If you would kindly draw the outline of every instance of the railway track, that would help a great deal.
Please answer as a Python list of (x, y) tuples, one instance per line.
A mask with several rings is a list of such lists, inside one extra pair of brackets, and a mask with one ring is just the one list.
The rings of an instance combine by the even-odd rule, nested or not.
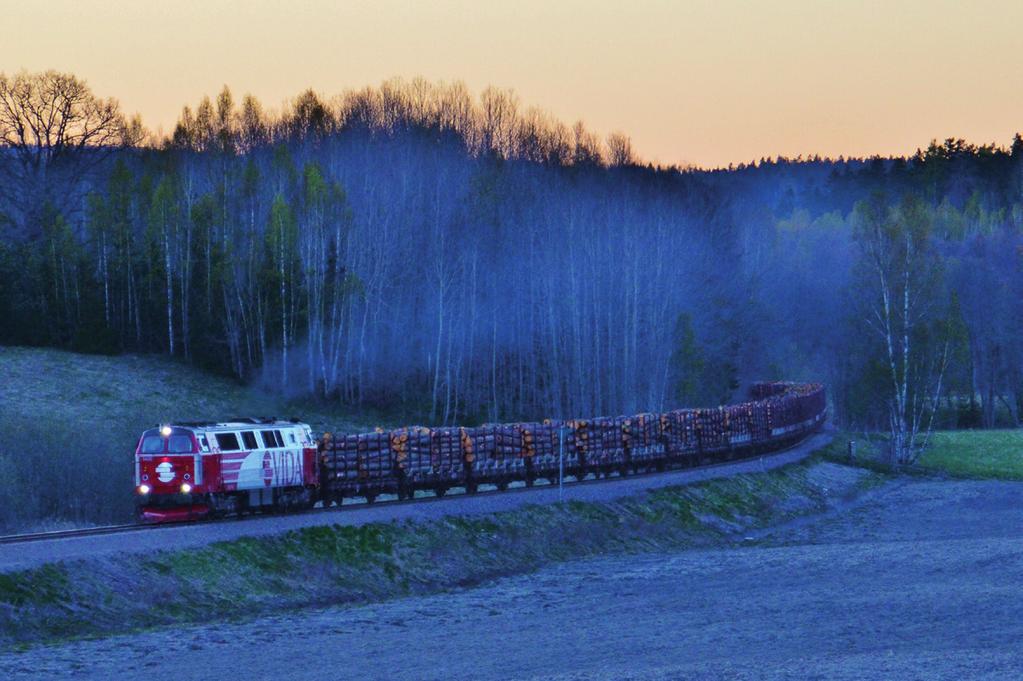
[[(530, 488), (521, 482), (502, 491), (491, 485), (492, 489), (480, 489), (472, 495), (452, 489), (446, 496), (421, 496), (410, 499), (379, 499), (372, 503), (347, 498), (343, 505), (315, 508), (284, 513), (254, 513), (227, 519), (207, 519), (156, 524), (137, 523), (0, 536), (0, 545), (6, 545), (120, 534), (129, 532), (166, 530), (177, 527), (191, 527), (208, 524), (248, 522), (287, 515), (332, 513), (383, 506), (404, 506), (427, 503), (441, 503), (446, 500), (469, 496), (483, 496), (499, 494), (520, 494), (560, 487), (555, 483), (538, 482)], [(711, 470), (745, 462), (772, 459), (800, 446), (816, 434), (812, 432), (805, 437), (782, 448), (765, 453), (713, 462), (697, 466), (687, 465), (683, 462), (668, 466), (662, 471), (635, 472), (625, 476), (616, 473), (605, 477), (589, 476), (581, 480), (562, 481), (565, 488), (572, 487), (607, 484), (629, 479), (655, 478), (666, 473), (682, 470)]]
[(70, 538), (115, 534), (128, 531), (133, 531), (145, 529), (155, 529), (161, 526), (135, 523), (130, 524), (92, 527), (88, 528), (30, 533), (0, 536), (0, 545)]

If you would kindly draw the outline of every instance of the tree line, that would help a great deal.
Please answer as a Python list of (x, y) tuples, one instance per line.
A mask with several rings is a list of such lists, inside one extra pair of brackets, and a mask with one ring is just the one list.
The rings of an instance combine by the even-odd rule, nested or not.
[(976, 147), (951, 138), (908, 158), (767, 160), (719, 171), (643, 166), (621, 132), (601, 139), (580, 123), (570, 127), (491, 88), (475, 98), (461, 85), (395, 81), (326, 99), (309, 90), (275, 113), (249, 95), (237, 103), (229, 89), (184, 110), (172, 134), (159, 140), (72, 75), (51, 73), (0, 76), (0, 220), (4, 233), (0, 254), (0, 342), (63, 347), (91, 352), (158, 352), (292, 394), (405, 411), (434, 423), (636, 412), (728, 400), (751, 379), (810, 378), (828, 381), (837, 418), (851, 426), (882, 427), (904, 421), (914, 443), (930, 409), (943, 425), (1017, 424), (1023, 407), (1023, 351), (1018, 300), (1022, 292), (1023, 144)]

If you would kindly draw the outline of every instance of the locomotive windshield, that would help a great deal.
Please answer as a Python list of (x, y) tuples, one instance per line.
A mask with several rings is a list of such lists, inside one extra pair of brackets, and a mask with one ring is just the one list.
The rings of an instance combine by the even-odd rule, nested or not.
[(168, 438), (168, 447), (167, 451), (170, 453), (191, 453), (193, 450), (193, 444), (191, 438), (186, 435), (173, 435)]
[(141, 450), (141, 454), (176, 453), (191, 453), (193, 450), (193, 444), (191, 438), (187, 435), (179, 434), (175, 434), (167, 438), (157, 435), (146, 435), (143, 439)]

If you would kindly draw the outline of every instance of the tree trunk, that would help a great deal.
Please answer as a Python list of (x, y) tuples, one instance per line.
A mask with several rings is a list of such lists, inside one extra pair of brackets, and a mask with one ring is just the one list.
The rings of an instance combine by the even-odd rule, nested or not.
[(173, 275), (171, 267), (171, 256), (169, 238), (169, 225), (165, 221), (164, 228), (164, 262), (166, 279), (166, 302), (167, 324), (169, 355), (173, 356), (175, 352), (173, 318)]

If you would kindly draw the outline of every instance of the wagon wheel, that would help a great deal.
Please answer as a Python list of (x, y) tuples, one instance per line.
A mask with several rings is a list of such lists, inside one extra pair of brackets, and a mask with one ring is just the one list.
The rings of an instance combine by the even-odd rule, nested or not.
[(376, 493), (367, 493), (365, 496), (366, 500), (368, 504), (372, 504), (375, 502), (377, 495)]
[(498, 490), (503, 491), (507, 490), (508, 486), (508, 482), (506, 480), (502, 480), (496, 483)]
[(447, 489), (445, 486), (440, 486), (435, 489), (435, 495), (438, 497), (442, 497), (446, 495)]

